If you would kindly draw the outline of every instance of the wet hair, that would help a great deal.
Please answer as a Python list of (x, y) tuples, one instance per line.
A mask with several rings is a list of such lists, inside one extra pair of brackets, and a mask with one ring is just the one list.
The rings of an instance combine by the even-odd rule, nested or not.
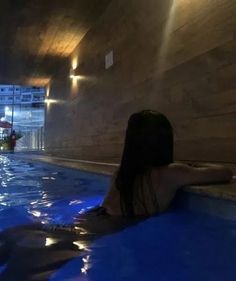
[(158, 112), (149, 110), (144, 110), (140, 112), (132, 114), (129, 119), (127, 128), (123, 153), (119, 170), (118, 171), (116, 179), (116, 187), (120, 192), (121, 208), (123, 215), (131, 217), (134, 216), (133, 197), (134, 181), (137, 175), (143, 175), (150, 169), (154, 167), (161, 167), (173, 163), (173, 132), (172, 127), (168, 119), (162, 114)]

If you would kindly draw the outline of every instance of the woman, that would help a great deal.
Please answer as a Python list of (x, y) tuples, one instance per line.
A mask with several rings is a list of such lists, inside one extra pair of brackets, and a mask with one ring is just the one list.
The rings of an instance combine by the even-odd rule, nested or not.
[(108, 214), (116, 216), (121, 215), (130, 217), (139, 216), (146, 216), (165, 211), (167, 210), (178, 188), (186, 185), (197, 184), (205, 184), (227, 182), (231, 180), (232, 176), (232, 171), (222, 166), (214, 165), (203, 167), (193, 167), (183, 164), (178, 164), (173, 162), (173, 129), (168, 119), (163, 114), (153, 111), (145, 110), (131, 115), (129, 120), (127, 129), (123, 154), (120, 166), (118, 171), (113, 178), (111, 188), (102, 205)]

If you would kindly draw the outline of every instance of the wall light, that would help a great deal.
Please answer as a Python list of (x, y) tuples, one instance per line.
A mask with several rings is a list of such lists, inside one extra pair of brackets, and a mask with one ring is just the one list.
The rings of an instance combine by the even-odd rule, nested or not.
[(59, 103), (59, 101), (53, 99), (49, 99), (47, 98), (43, 101), (48, 105), (49, 105), (53, 103), (56, 104), (54, 103)]
[(76, 69), (78, 65), (78, 56), (74, 56), (71, 63), (71, 67), (74, 69)]
[(77, 75), (76, 71), (77, 70), (72, 68), (70, 71), (70, 78), (73, 79), (80, 79), (80, 75)]
[(75, 77), (75, 69), (71, 68), (69, 77), (72, 79)]
[(46, 87), (46, 97), (48, 98), (50, 94), (50, 85), (49, 83)]
[(69, 76), (71, 79), (80, 80), (84, 79), (85, 77), (81, 75), (78, 74), (78, 69), (73, 69), (73, 67), (70, 71), (70, 75)]

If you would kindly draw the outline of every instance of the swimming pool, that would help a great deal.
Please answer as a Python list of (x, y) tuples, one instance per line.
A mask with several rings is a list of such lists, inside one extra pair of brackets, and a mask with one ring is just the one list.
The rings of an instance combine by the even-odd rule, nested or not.
[[(53, 281), (68, 280), (104, 281), (117, 280), (135, 280), (139, 281), (148, 280), (172, 281), (207, 280), (221, 281), (234, 279), (236, 272), (236, 219), (228, 218), (204, 214), (195, 210), (190, 211), (182, 208), (180, 203), (178, 208), (160, 216), (153, 217), (126, 228), (111, 235), (106, 235), (91, 242), (78, 256), (59, 266), (57, 270), (50, 274), (49, 280)], [(73, 223), (75, 218), (80, 212), (100, 203), (109, 186), (109, 177), (59, 167), (40, 163), (28, 162), (17, 159), (12, 156), (0, 156), (0, 171), (1, 186), (0, 193), (0, 224), (1, 230), (25, 224), (30, 224), (36, 222), (41, 222), (45, 224), (64, 224)], [(17, 277), (11, 280), (24, 280)], [(4, 272), (6, 265), (0, 269)], [(0, 274), (0, 280), (4, 280)]]

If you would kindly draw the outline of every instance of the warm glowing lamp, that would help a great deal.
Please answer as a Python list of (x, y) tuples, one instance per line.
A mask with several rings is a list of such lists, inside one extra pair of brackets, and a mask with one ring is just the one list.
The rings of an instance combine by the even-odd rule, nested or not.
[(78, 74), (79, 70), (78, 68), (75, 69), (71, 68), (69, 77), (74, 80), (79, 80), (84, 79), (84, 76), (82, 76)]
[(76, 77), (75, 73), (75, 69), (72, 68), (70, 71), (70, 76), (68, 76), (72, 79)]

